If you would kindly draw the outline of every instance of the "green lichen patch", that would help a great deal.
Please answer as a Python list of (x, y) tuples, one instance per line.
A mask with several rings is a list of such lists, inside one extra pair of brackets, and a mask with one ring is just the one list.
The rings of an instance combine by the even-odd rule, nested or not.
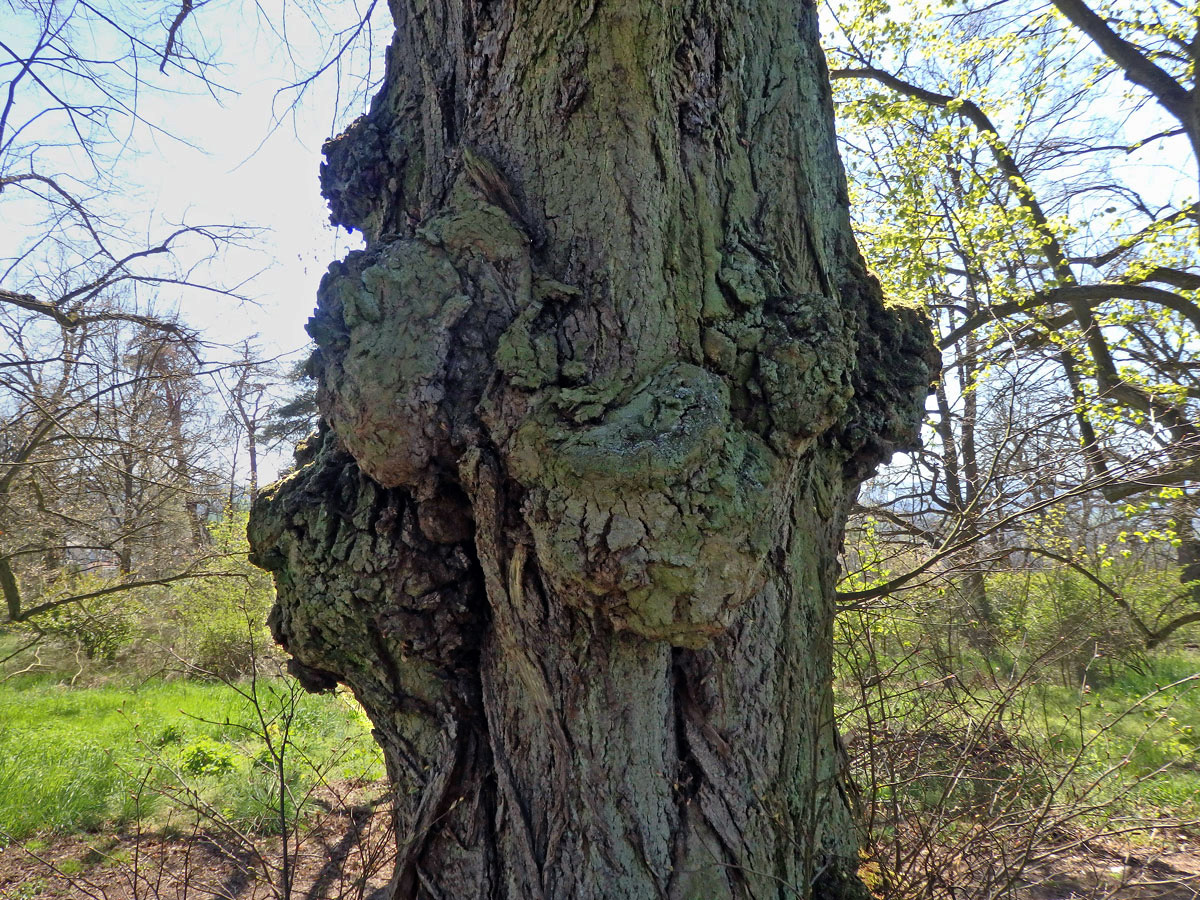
[[(416, 236), (379, 243), (368, 252), (353, 253), (324, 277), (319, 292), (319, 307), (308, 327), (320, 350), (316, 358), (322, 413), (365, 471), (385, 487), (417, 484), (433, 466), (452, 465), (461, 446), (476, 432), (475, 411), (488, 376), (499, 335), (516, 315), (531, 306), (532, 283), (527, 238), (507, 212), (464, 195), (461, 204), (424, 224)], [(530, 361), (519, 353), (513, 365), (525, 365)]]
[(762, 560), (777, 538), (780, 524), (769, 487), (781, 474), (781, 460), (757, 437), (734, 423), (723, 379), (690, 363), (669, 364), (637, 388), (624, 404), (610, 411), (597, 423), (580, 429), (561, 422), (532, 420), (518, 432), (509, 451), (510, 466), (529, 491), (523, 512), (532, 532), (542, 573), (559, 595), (603, 612), (620, 628), (685, 646), (700, 646), (724, 628), (733, 610), (759, 586)]

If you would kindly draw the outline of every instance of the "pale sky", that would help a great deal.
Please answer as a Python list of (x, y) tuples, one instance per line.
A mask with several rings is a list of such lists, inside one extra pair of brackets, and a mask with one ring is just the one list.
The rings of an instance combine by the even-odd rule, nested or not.
[[(317, 185), (322, 143), (360, 110), (345, 100), (352, 79), (332, 68), (311, 87), (293, 115), (277, 93), (299, 71), (313, 71), (336, 41), (336, 29), (357, 21), (354, 0), (333, 5), (328, 12), (318, 3), (316, 15), (341, 16), (346, 20), (316, 26), (298, 9), (303, 0), (258, 0), (253, 4), (198, 6), (181, 31), (190, 46), (217, 62), (209, 75), (213, 90), (169, 66), (164, 76), (143, 60), (139, 68), (138, 115), (150, 125), (131, 126), (129, 119), (113, 118), (118, 137), (127, 140), (112, 171), (123, 185), (119, 195), (104, 198), (101, 210), (110, 210), (131, 250), (155, 241), (183, 221), (190, 225), (234, 224), (262, 229), (245, 247), (230, 249), (212, 268), (193, 273), (197, 281), (232, 285), (259, 273), (243, 290), (257, 305), (239, 305), (230, 299), (190, 294), (179, 304), (183, 319), (216, 341), (235, 342), (257, 332), (268, 352), (293, 352), (309, 341), (302, 328), (315, 302), (315, 286), (326, 266), (358, 241), (328, 226), (328, 212)], [(19, 139), (37, 145), (37, 169), (44, 174), (76, 176), (72, 189), (86, 194), (91, 186), (88, 165), (61, 115), (41, 119)], [(70, 20), (76, 48), (102, 59), (118, 57), (127, 50), (109, 31), (93, 29), (84, 13)], [(0, 3), (0, 38), (19, 54), (31, 52), (38, 20)], [(8, 124), (8, 134), (49, 101), (28, 78)], [(19, 244), (22, 212), (21, 194), (6, 194), (0, 239)], [(347, 69), (360, 76), (382, 68), (384, 28), (369, 56), (351, 58)], [(74, 103), (91, 101), (66, 78), (53, 86)], [(14, 173), (27, 167), (19, 146), (7, 161)], [(147, 21), (147, 40), (163, 40), (166, 32)], [(171, 304), (172, 291), (161, 288), (158, 303)], [(379, 4), (376, 23), (386, 24), (385, 4)], [(111, 140), (101, 151), (110, 157), (119, 148)], [(111, 77), (111, 68), (99, 68), (102, 77)], [(272, 30), (287, 30), (287, 42)]]
[(235, 281), (259, 272), (247, 289), (258, 304), (233, 307), (229, 301), (191, 302), (182, 310), (185, 319), (216, 340), (235, 341), (257, 332), (267, 353), (291, 352), (309, 343), (303, 327), (314, 305), (316, 284), (329, 263), (357, 244), (356, 237), (328, 226), (328, 211), (318, 188), (321, 143), (331, 134), (335, 84), (332, 77), (318, 83), (307, 96), (299, 114), (274, 124), (272, 114), (276, 90), (287, 81), (288, 67), (270, 35), (258, 35), (249, 27), (223, 33), (221, 55), (227, 61), (223, 81), (236, 86), (239, 95), (223, 97), (220, 106), (209, 96), (150, 98), (142, 108), (149, 119), (159, 119), (194, 148), (159, 139), (160, 152), (139, 159), (137, 178), (146, 191), (146, 202), (168, 218), (186, 217), (189, 223), (237, 223), (266, 229), (247, 250), (229, 252), (221, 273)]
[[(120, 153), (113, 171), (123, 187), (94, 209), (106, 211), (126, 246), (113, 248), (118, 254), (154, 244), (179, 225), (240, 225), (260, 230), (245, 246), (227, 248), (220, 258), (188, 274), (195, 282), (240, 287), (253, 302), (166, 287), (153, 291), (160, 314), (175, 305), (183, 321), (214, 343), (233, 344), (256, 334), (260, 356), (299, 355), (310, 343), (303, 327), (314, 307), (316, 286), (327, 266), (360, 241), (331, 227), (317, 180), (323, 142), (359, 110), (346, 100), (354, 79), (379, 73), (389, 30), (385, 3), (377, 3), (375, 47), (350, 60), (343, 79), (334, 67), (315, 83), (294, 112), (276, 93), (301, 71), (312, 72), (338, 40), (336, 31), (358, 21), (357, 0), (327, 6), (314, 0), (313, 15), (344, 18), (315, 25), (300, 7), (308, 0), (259, 0), (252, 4), (197, 5), (181, 33), (188, 46), (218, 62), (209, 75), (215, 91), (169, 66), (165, 76), (144, 58), (139, 67), (138, 115), (165, 134), (115, 118), (120, 143), (105, 144), (104, 154)], [(49, 102), (31, 78), (24, 82), (8, 124), (7, 138), (22, 122), (31, 124), (18, 138), (35, 152), (37, 171), (58, 177), (75, 175), (70, 188), (86, 196), (92, 190), (86, 160), (62, 117), (35, 115)], [(81, 53), (101, 60), (119, 58), (128, 50), (114, 31), (94, 28), (79, 7), (67, 6), (72, 16), (64, 27)], [(17, 192), (9, 191), (0, 218), (0, 240), (12, 253), (40, 232), (29, 229), (27, 216), (42, 215)], [(32, 51), (41, 23), (20, 8), (0, 2), (0, 40), (19, 57)], [(121, 0), (111, 7), (145, 28), (152, 54), (166, 34), (153, 20), (135, 18), (149, 9)], [(68, 77), (56, 86), (70, 102), (91, 102)], [(12, 175), (30, 166), (19, 143), (5, 160)], [(291, 453), (266, 461), (267, 478)], [(4, 83), (18, 70), (5, 53)], [(179, 259), (187, 267), (192, 249), (184, 247)], [(228, 358), (229, 352), (213, 348), (212, 358)], [(44, 52), (43, 76), (53, 59)], [(113, 71), (101, 66), (102, 78)]]

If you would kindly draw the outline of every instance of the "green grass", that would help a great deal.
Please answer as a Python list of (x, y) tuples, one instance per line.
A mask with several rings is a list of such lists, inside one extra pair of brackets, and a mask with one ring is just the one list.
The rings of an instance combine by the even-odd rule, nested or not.
[[(902, 762), (913, 759), (911, 746), (921, 745), (920, 767), (903, 786), (904, 802), (917, 809), (960, 800), (968, 807), (974, 802), (975, 774), (989, 799), (998, 778), (1011, 778), (1007, 785), (1035, 804), (1052, 789), (1059, 802), (1078, 801), (1082, 820), (1119, 816), (1153, 820), (1159, 815), (1188, 820), (1200, 819), (1200, 654), (1181, 650), (1158, 654), (1135, 668), (1118, 663), (1095, 676), (1089, 685), (1062, 686), (1048, 671), (1009, 690), (985, 674), (982, 663), (964, 655), (956, 669), (957, 680), (945, 681), (945, 673), (921, 664), (899, 666), (902, 674), (885, 679), (870, 690), (874, 727), (900, 737), (915, 736), (912, 745), (899, 744)], [(861, 702), (854, 681), (844, 673), (836, 685), (839, 706), (855, 710)], [(975, 773), (957, 740), (980, 740), (980, 771)], [(861, 710), (849, 714), (842, 727), (849, 730), (866, 728), (866, 717)], [(1020, 743), (1019, 753), (1000, 745), (987, 749), (1000, 733)], [(954, 790), (946, 797), (947, 778), (935, 775), (940, 765), (953, 780)], [(888, 660), (882, 660), (879, 669), (889, 670)], [(1000, 665), (992, 673), (1012, 671)]]
[(1177, 653), (1153, 659), (1141, 672), (1128, 668), (1119, 670), (1114, 679), (1086, 690), (1050, 685), (1036, 686), (1041, 737), (1055, 741), (1059, 757), (1080, 759), (1077, 781), (1097, 780), (1096, 799), (1109, 800), (1128, 812), (1145, 814), (1160, 811), (1186, 819), (1200, 818), (1200, 676), (1200, 656), (1193, 653)]
[[(172, 805), (163, 791), (182, 795), (243, 827), (267, 832), (278, 826), (276, 778), (259, 721), (250, 703), (226, 685), (181, 679), (71, 688), (54, 678), (23, 676), (0, 685), (0, 841), (24, 839), (39, 832), (73, 833), (123, 825), (136, 818), (152, 822)], [(288, 786), (297, 802), (322, 776), (329, 780), (383, 777), (382, 761), (361, 712), (339, 697), (298, 695), (290, 731)], [(264, 708), (277, 712), (290, 696), (285, 682), (258, 681)], [(269, 725), (276, 743), (281, 735), (281, 721)]]

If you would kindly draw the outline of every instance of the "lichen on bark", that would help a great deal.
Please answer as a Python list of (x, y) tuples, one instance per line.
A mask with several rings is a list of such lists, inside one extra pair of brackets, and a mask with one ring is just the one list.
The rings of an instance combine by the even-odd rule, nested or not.
[(504, 0), (393, 0), (397, 28), (384, 85), (369, 114), (328, 145), (322, 180), (336, 222), (363, 231), (367, 247), (329, 268), (310, 324), (324, 425), (292, 476), (263, 492), (250, 521), (255, 560), (275, 573), (279, 592), (271, 624), (309, 687), (349, 684), (372, 718), (396, 792), (399, 857), (394, 886), (397, 897), (854, 897), (855, 831), (843, 798), (832, 718), (831, 643), (836, 556), (848, 501), (861, 479), (894, 448), (910, 443), (936, 359), (919, 316), (885, 308), (853, 245), (813, 7), (784, 0), (561, 4)]

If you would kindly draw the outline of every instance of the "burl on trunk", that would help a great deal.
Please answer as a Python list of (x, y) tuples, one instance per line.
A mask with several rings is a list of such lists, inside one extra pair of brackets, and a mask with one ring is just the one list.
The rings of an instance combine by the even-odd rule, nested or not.
[(854, 825), (841, 788), (831, 705), (831, 629), (836, 558), (849, 496), (877, 462), (912, 437), (935, 362), (926, 328), (915, 314), (886, 310), (853, 242), (814, 7), (808, 0), (391, 0), (396, 27), (383, 86), (369, 113), (327, 146), (322, 182), (336, 222), (362, 231), (367, 247), (330, 266), (310, 325), (324, 426), (298, 453), (299, 470), (262, 493), (250, 522), (255, 560), (277, 576), (272, 628), (313, 690), (347, 683), (371, 716), (395, 790), (399, 855), (393, 887), (398, 898), (734, 898), (859, 896)]

